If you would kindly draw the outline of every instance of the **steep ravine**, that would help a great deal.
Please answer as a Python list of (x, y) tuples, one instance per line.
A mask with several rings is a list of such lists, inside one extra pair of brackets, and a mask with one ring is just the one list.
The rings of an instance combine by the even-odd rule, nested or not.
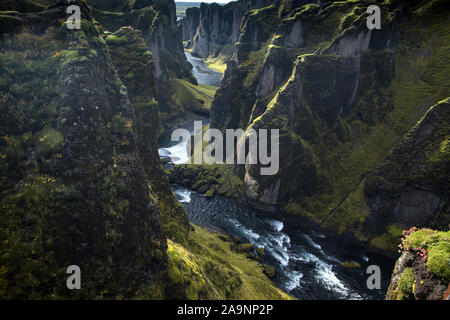
[[(450, 31), (448, 4), (443, 0), (383, 1), (310, 1), (274, 0), (263, 4), (256, 10), (249, 9), (241, 18), (239, 38), (234, 42), (231, 30), (223, 28), (234, 16), (217, 7), (204, 8), (205, 15), (190, 43), (193, 53), (208, 59), (221, 57), (227, 64), (223, 79), (211, 105), (209, 127), (221, 130), (244, 128), (249, 138), (253, 129), (280, 129), (280, 170), (273, 176), (260, 175), (261, 165), (248, 163), (228, 168), (217, 166), (178, 166), (171, 172), (171, 180), (199, 192), (207, 197), (218, 195), (229, 197), (269, 213), (280, 212), (284, 218), (316, 223), (343, 241), (349, 241), (396, 260), (403, 231), (412, 227), (425, 228), (435, 246), (442, 246), (441, 259), (437, 265), (447, 272), (450, 268), (450, 241), (446, 236), (439, 237), (439, 231), (447, 231), (450, 226), (449, 195), (449, 101)], [(405, 264), (409, 289), (424, 277), (423, 267), (411, 269), (429, 249), (425, 245), (412, 253), (416, 255)], [(393, 277), (394, 298), (409, 296), (418, 299), (443, 297), (442, 285), (434, 287), (430, 284), (411, 295), (399, 294)], [(373, 4), (380, 6), (382, 29), (368, 30), (366, 23), (368, 6)], [(446, 282), (445, 273), (437, 272), (440, 281)], [(223, 39), (225, 46), (217, 46), (217, 39)]]
[[(193, 190), (174, 184), (173, 189), (178, 199), (184, 206), (190, 221), (198, 225), (221, 231), (230, 236), (236, 236), (258, 247), (264, 248), (263, 262), (276, 267), (276, 276), (273, 280), (275, 284), (286, 292), (299, 299), (383, 299), (386, 292), (393, 264), (390, 260), (365, 252), (363, 249), (345, 244), (338, 245), (333, 239), (326, 236), (321, 229), (299, 224), (298, 220), (289, 221), (278, 214), (270, 215), (242, 205), (231, 199), (221, 196), (216, 196), (209, 198)], [(380, 265), (382, 272), (382, 290), (367, 290), (365, 269), (372, 264)], [(181, 143), (170, 146), (160, 148), (160, 155), (164, 157), (172, 157), (177, 164), (187, 161), (186, 144)], [(203, 65), (202, 61), (197, 59), (194, 66), (193, 73), (199, 83), (215, 84), (215, 73)], [(357, 262), (362, 267), (354, 269), (347, 269), (340, 264), (349, 261)], [(192, 124), (184, 126), (192, 132)], [(188, 60), (192, 63), (190, 54), (186, 53)]]
[[(0, 299), (293, 299), (416, 299), (448, 299), (450, 275), (450, 175), (450, 24), (447, 0), (360, 0), (344, 1), (300, 0), (243, 0), (224, 6), (203, 4), (194, 33), (195, 20), (183, 30), (177, 27), (175, 0), (4, 0), (0, 7)], [(185, 143), (168, 143), (166, 137), (178, 126), (191, 130), (196, 119), (216, 129), (281, 129), (280, 170), (275, 176), (260, 176), (258, 165), (182, 165), (188, 159)], [(375, 3), (381, 7), (383, 29), (368, 31), (365, 22), (367, 5)], [(66, 267), (77, 263), (82, 271), (82, 290), (68, 290)], [(381, 267), (382, 290), (368, 290), (366, 268), (373, 264)], [(78, 5), (82, 13), (81, 29), (67, 28), (67, 6)], [(183, 52), (186, 36), (193, 39), (185, 44), (194, 55)], [(204, 66), (224, 71), (223, 75)]]

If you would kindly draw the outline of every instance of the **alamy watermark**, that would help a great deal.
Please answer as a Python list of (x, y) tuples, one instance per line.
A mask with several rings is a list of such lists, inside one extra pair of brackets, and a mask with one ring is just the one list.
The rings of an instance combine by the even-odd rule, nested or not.
[(67, 7), (66, 12), (66, 13), (71, 15), (68, 17), (66, 25), (68, 29), (73, 30), (80, 30), (81, 28), (81, 10), (79, 6), (77, 5), (71, 5)]
[(381, 289), (381, 270), (379, 266), (375, 265), (369, 265), (365, 273), (370, 274), (366, 282), (367, 288), (371, 290), (377, 289), (377, 290)]
[[(202, 121), (194, 121), (194, 136), (186, 129), (181, 128), (174, 130), (171, 136), (171, 141), (181, 141), (186, 144), (187, 152), (191, 156), (186, 163), (191, 164), (237, 164), (260, 165), (260, 175), (275, 175), (279, 169), (279, 129), (261, 129), (257, 130), (250, 128), (245, 131), (241, 129), (227, 129), (225, 133), (225, 140), (222, 132), (217, 129), (209, 129), (202, 133)], [(203, 149), (203, 142), (210, 143)], [(268, 136), (270, 130), (270, 140)], [(192, 146), (192, 138), (193, 140), (193, 149)]]
[(75, 289), (80, 290), (81, 288), (81, 270), (79, 266), (77, 265), (71, 265), (66, 269), (66, 273), (71, 275), (67, 278), (66, 285), (69, 290), (73, 290)]
[(366, 13), (370, 15), (368, 16), (366, 21), (366, 25), (369, 30), (377, 29), (381, 29), (381, 10), (379, 6), (375, 5), (371, 5), (367, 8)]

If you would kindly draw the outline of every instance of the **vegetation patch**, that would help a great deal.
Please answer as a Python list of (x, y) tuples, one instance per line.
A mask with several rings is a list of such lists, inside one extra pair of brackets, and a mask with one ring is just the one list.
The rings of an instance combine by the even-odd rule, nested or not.
[(405, 236), (402, 241), (400, 248), (404, 250), (413, 252), (418, 255), (423, 260), (430, 271), (445, 281), (450, 282), (450, 231), (445, 232), (443, 231), (437, 231), (425, 228), (423, 229), (412, 228), (404, 233)]
[(277, 288), (273, 284), (264, 273), (266, 268), (255, 261), (248, 259), (245, 254), (231, 250), (229, 242), (223, 240), (223, 235), (212, 233), (200, 227), (193, 225), (194, 231), (190, 233), (188, 243), (183, 247), (173, 242), (168, 241), (169, 269), (169, 280), (168, 289), (170, 293), (179, 292), (175, 297), (194, 299), (241, 299), (245, 300), (264, 299), (273, 299), (277, 300), (292, 299), (289, 295)]

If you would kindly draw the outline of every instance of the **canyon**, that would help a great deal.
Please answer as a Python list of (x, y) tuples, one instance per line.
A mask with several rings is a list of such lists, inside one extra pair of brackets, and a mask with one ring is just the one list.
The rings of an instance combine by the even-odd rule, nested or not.
[[(18, 299), (385, 299), (443, 299), (450, 280), (449, 146), (450, 63), (449, 13), (444, 0), (383, 1), (239, 0), (224, 5), (203, 3), (197, 8), (188, 8), (184, 18), (177, 19), (174, 0), (16, 0), (0, 1), (0, 129), (0, 234), (2, 253), (0, 260), (0, 299)], [(188, 142), (170, 143), (170, 134), (179, 127), (193, 135), (217, 128), (226, 138), (226, 130), (244, 129), (245, 145), (254, 130), (279, 130), (280, 168), (275, 175), (260, 174), (265, 166), (258, 163), (222, 164), (189, 164)], [(83, 273), (83, 290), (68, 291), (65, 287), (65, 268), (77, 262)], [(373, 263), (382, 267), (383, 289), (373, 293), (365, 285), (365, 268)], [(380, 6), (382, 29), (369, 30), (366, 25), (367, 5)], [(66, 25), (68, 4), (81, 7), (81, 30), (70, 30)], [(202, 128), (193, 128), (194, 120), (202, 121)]]

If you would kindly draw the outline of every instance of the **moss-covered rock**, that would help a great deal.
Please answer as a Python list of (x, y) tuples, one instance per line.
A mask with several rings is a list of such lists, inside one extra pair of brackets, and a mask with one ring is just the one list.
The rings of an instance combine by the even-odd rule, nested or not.
[[(143, 162), (145, 171), (155, 200), (161, 211), (162, 228), (169, 237), (183, 244), (189, 232), (189, 223), (183, 208), (178, 202), (171, 189), (166, 175), (160, 164), (158, 149), (158, 138), (160, 134), (160, 119), (159, 104), (155, 101), (156, 91), (156, 77), (152, 55), (140, 31), (129, 27), (123, 27), (113, 34), (107, 36), (106, 41), (110, 49), (113, 62), (127, 90), (135, 114), (138, 146)], [(124, 39), (120, 46), (110, 44), (109, 37)]]
[(265, 254), (265, 250), (264, 247), (259, 247), (256, 249), (256, 253), (257, 252), (259, 256), (263, 256)]
[[(158, 103), (161, 114), (161, 134), (170, 129), (179, 121), (183, 120), (187, 113), (183, 103), (177, 100), (178, 83), (175, 79), (183, 78), (192, 83), (196, 83), (191, 72), (192, 66), (188, 63), (184, 53), (181, 41), (181, 34), (177, 28), (176, 24), (175, 5), (173, 0), (153, 2), (149, 1), (132, 1), (112, 2), (92, 0), (92, 14), (105, 30), (114, 34), (105, 35), (105, 39), (111, 48), (116, 47), (120, 52), (121, 46), (134, 41), (127, 38), (123, 31), (120, 36), (116, 33), (121, 27), (129, 26), (140, 31), (151, 53), (156, 79), (156, 93), (155, 98)], [(202, 111), (207, 113), (207, 108), (202, 108), (202, 104), (197, 102), (194, 107), (198, 107)], [(129, 73), (122, 77), (133, 78), (133, 74)], [(112, 6), (115, 11), (110, 11)]]
[[(100, 40), (101, 33), (84, 1), (69, 2), (81, 6), (83, 19), (81, 30), (69, 30), (65, 25), (67, 1), (61, 1), (49, 10), (31, 14), (11, 12), (3, 13), (19, 20), (18, 26), (7, 34), (1, 34), (0, 65), (2, 78), (7, 77), (11, 90), (1, 89), (0, 144), (1, 195), (0, 204), (2, 214), (0, 218), (1, 257), (0, 296), (8, 299), (92, 298), (130, 298), (141, 292), (149, 291), (159, 280), (167, 266), (166, 243), (161, 227), (160, 211), (151, 195), (138, 147), (135, 115), (125, 87), (118, 76), (105, 43)], [(82, 269), (83, 290), (66, 290), (66, 268), (74, 263)]]
[(169, 173), (170, 182), (180, 184), (195, 190), (201, 193), (208, 193), (210, 197), (216, 193), (234, 198), (238, 201), (242, 200), (241, 198), (244, 193), (244, 186), (243, 182), (234, 172), (234, 165), (179, 165), (171, 169)]
[(391, 300), (429, 299), (434, 300), (442, 300), (450, 279), (450, 232), (435, 231), (430, 229), (421, 229), (414, 228), (404, 232), (404, 237), (400, 246), (402, 255), (396, 263), (387, 294), (386, 299)]

